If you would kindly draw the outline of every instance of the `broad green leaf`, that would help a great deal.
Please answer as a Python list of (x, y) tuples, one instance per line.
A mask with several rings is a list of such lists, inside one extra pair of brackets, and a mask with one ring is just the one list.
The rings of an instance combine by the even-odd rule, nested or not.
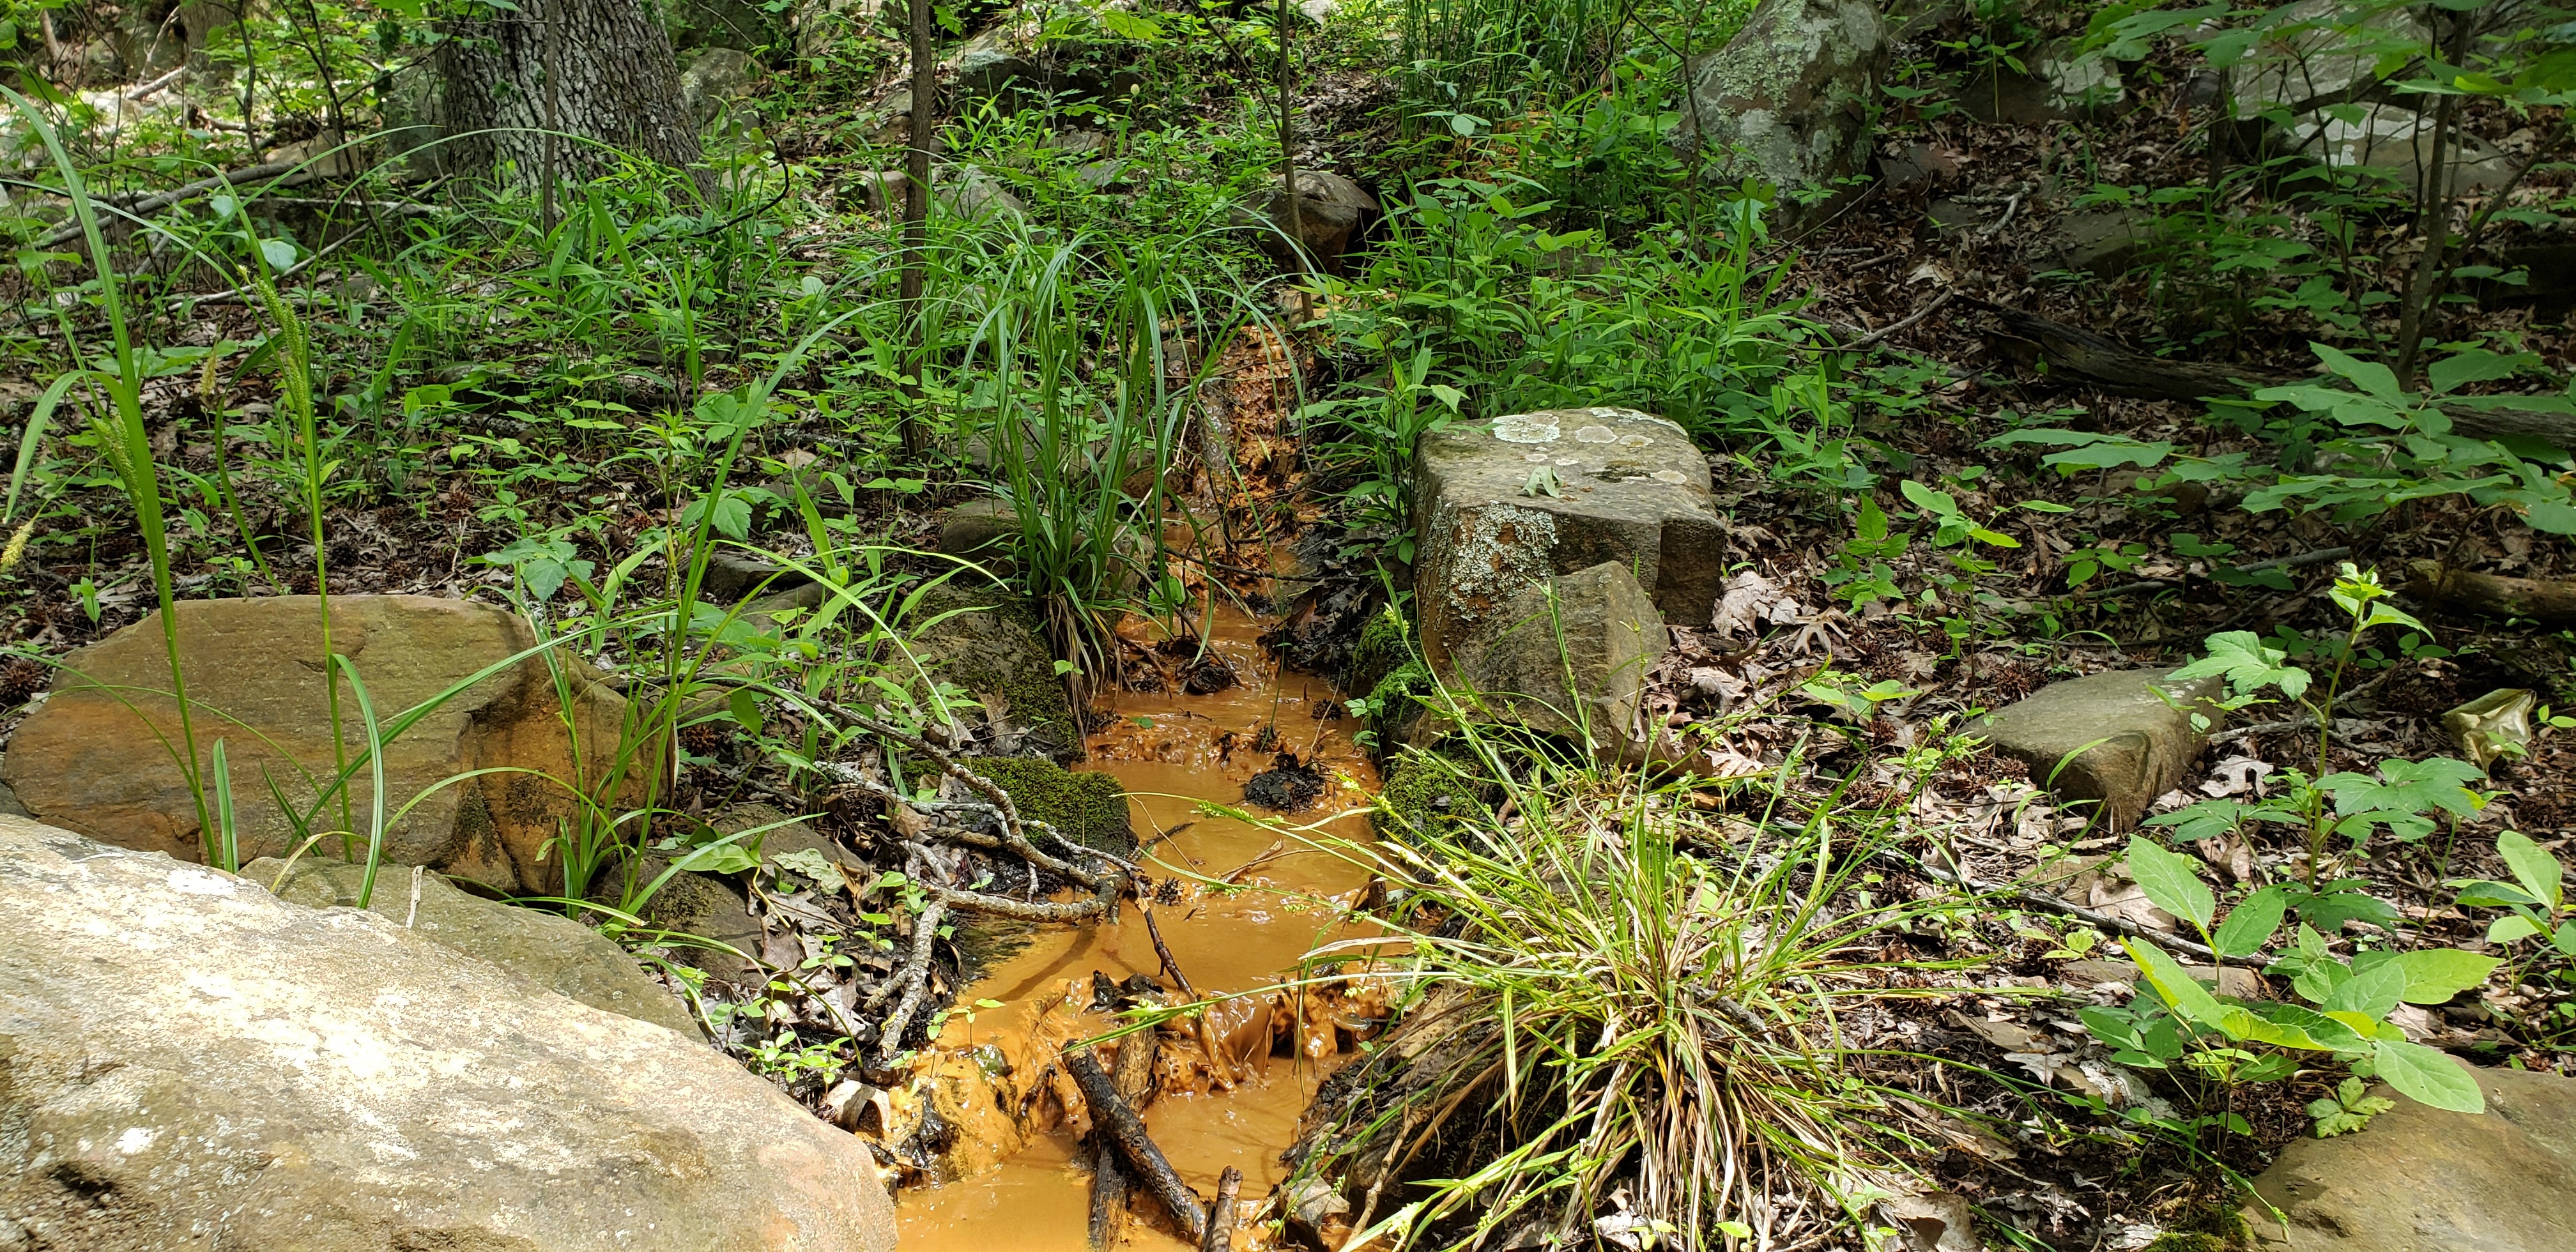
[(2276, 930), (2283, 919), (2287, 906), (2287, 892), (2280, 887), (2268, 887), (2254, 893), (2236, 905), (2214, 935), (2212, 945), (2224, 958), (2240, 958), (2256, 954)]
[(2482, 349), (2470, 349), (2434, 363), (2426, 371), (2427, 382), (2434, 393), (2446, 393), (2466, 384), (2508, 378), (2516, 372), (2516, 363), (2512, 358)]
[(1905, 480), (1900, 485), (1901, 493), (1917, 507), (1940, 517), (1951, 518), (1959, 516), (1961, 510), (1954, 497), (1946, 493), (1929, 488), (1911, 480)]
[(2348, 1023), (2297, 1005), (2268, 1004), (2258, 1013), (2240, 1010), (2246, 1020), (2241, 1022), (2237, 1037), (2244, 1040), (2306, 1050), (2350, 1053), (2369, 1050), (2369, 1040)]
[(2502, 959), (2450, 948), (2436, 948), (2400, 953), (2378, 952), (2356, 957), (2353, 964), (2357, 973), (2383, 964), (2397, 967), (2404, 975), (2404, 989), (2400, 998), (2409, 1003), (2424, 1005), (2442, 1004), (2463, 991), (2482, 986)]
[(2451, 884), (2462, 888), (2454, 903), (2465, 906), (2539, 906), (2542, 902), (2518, 886), (2486, 880), (2456, 880)]
[(2310, 676), (2306, 670), (2285, 664), (2287, 652), (2266, 646), (2260, 637), (2248, 631), (2230, 631), (2211, 636), (2207, 642), (2207, 655), (2182, 667), (2171, 676), (2178, 681), (2222, 674), (2237, 692), (2250, 692), (2268, 685), (2277, 685), (2284, 694), (2295, 700), (2309, 688)]
[(2485, 1112), (2484, 1096), (2473, 1078), (2446, 1054), (2421, 1044), (2381, 1041), (2374, 1045), (2374, 1062), (2379, 1076), (2397, 1091), (2433, 1108), (2473, 1114)]
[(2386, 365), (2373, 362), (2364, 362), (2328, 345), (2312, 342), (2311, 348), (2330, 372), (2350, 382), (2361, 391), (2379, 399), (2395, 402), (2403, 395), (2393, 371)]
[(2474, 816), (2484, 805), (2481, 797), (2467, 788), (2469, 783), (2485, 781), (2485, 773), (2470, 763), (2446, 757), (2436, 757), (2418, 761), (2398, 759), (2382, 763), (2379, 778), (2343, 771), (2320, 778), (2315, 785), (2335, 796), (2337, 814), (2348, 816), (2366, 814), (2376, 821), (2388, 821), (2388, 814), (2411, 815), (2445, 812), (2461, 817)]
[(2389, 962), (2367, 969), (2355, 969), (2351, 978), (2336, 987), (2321, 1003), (2320, 1008), (2327, 1013), (2348, 1012), (2363, 1014), (2374, 1020), (2383, 1017), (2400, 1002), (2407, 987), (2407, 975), (2403, 969)]
[(2123, 943), (2150, 986), (2175, 1014), (2196, 1025), (2219, 1027), (2228, 1021), (2231, 1011), (2169, 956), (2149, 943), (2135, 938), (2126, 938)]
[(2214, 918), (2216, 903), (2213, 891), (2200, 879), (2190, 859), (2167, 850), (2143, 836), (2133, 835), (2128, 846), (2127, 861), (2130, 873), (2153, 904), (2171, 914), (2186, 919), (2205, 932)]
[(2564, 903), (2564, 871), (2557, 859), (2534, 841), (2518, 832), (2507, 831), (2498, 836), (2498, 850), (2523, 888), (2554, 911)]
[(258, 246), (262, 258), (272, 270), (282, 273), (294, 265), (298, 251), (291, 241), (282, 239), (262, 240)]
[(2488, 943), (2500, 945), (2544, 934), (2541, 924), (2529, 917), (2515, 914), (2499, 918), (2491, 924), (2487, 937)]

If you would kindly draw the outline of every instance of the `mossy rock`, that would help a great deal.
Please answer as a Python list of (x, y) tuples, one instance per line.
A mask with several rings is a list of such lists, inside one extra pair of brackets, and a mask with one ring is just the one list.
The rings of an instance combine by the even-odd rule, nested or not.
[(910, 647), (932, 677), (964, 689), (983, 705), (983, 723), (990, 726), (996, 747), (1066, 762), (1081, 759), (1083, 726), (1054, 667), (1056, 659), (1033, 609), (999, 591), (969, 588), (950, 581), (924, 592), (910, 622)]
[(1494, 818), (1488, 796), (1493, 786), (1473, 763), (1441, 751), (1415, 751), (1403, 753), (1387, 768), (1380, 793), (1381, 805), (1371, 811), (1372, 830), (1381, 838), (1394, 837), (1413, 842), (1442, 822), (1484, 823)]
[(1434, 690), (1432, 675), (1425, 662), (1412, 657), (1378, 679), (1367, 691), (1368, 713), (1363, 720), (1380, 763), (1390, 762), (1432, 710), (1422, 701)]
[(1344, 690), (1356, 694), (1370, 695), (1386, 677), (1414, 661), (1417, 654), (1410, 625), (1391, 604), (1371, 618), (1354, 643), (1344, 678)]
[(1106, 773), (1069, 771), (1055, 762), (1035, 757), (987, 757), (962, 763), (1004, 788), (1023, 817), (1047, 822), (1073, 842), (1122, 858), (1132, 856), (1137, 846), (1128, 799), (1118, 780)]

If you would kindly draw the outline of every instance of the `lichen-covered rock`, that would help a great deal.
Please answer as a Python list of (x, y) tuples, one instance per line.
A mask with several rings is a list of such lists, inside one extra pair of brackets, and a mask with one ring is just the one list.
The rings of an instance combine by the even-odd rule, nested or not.
[(2244, 1214), (2254, 1248), (2280, 1252), (2426, 1252), (2475, 1249), (2479, 1252), (2559, 1252), (2576, 1247), (2576, 1079), (2514, 1069), (2465, 1067), (2477, 1079), (2487, 1110), (2475, 1115), (2432, 1109), (2381, 1086), (2372, 1093), (2397, 1104), (2374, 1117), (2364, 1129), (2328, 1139), (2295, 1139), (2253, 1183), (2259, 1203), (2249, 1203)]
[[(489, 900), (459, 890), (434, 871), (388, 866), (381, 869), (367, 907), (430, 940), (485, 961), (591, 1007), (649, 1022), (696, 1038), (698, 1025), (677, 998), (645, 972), (632, 956), (595, 930), (557, 914)], [(305, 858), (290, 869), (282, 859), (264, 858), (243, 867), (242, 876), (287, 901), (316, 908), (357, 907), (365, 878), (364, 866)]]
[[(2223, 693), (2223, 679), (2170, 682), (2167, 670), (2111, 671), (2054, 683), (1977, 723), (1973, 731), (1986, 737), (1998, 753), (2024, 763), (2034, 781), (2064, 801), (2095, 801), (2102, 827), (2113, 832), (2130, 828), (2157, 798), (2183, 782), (2224, 715), (2211, 702)], [(2194, 710), (2207, 719), (2208, 726), (2193, 726)]]
[(1416, 611), (1424, 656), (1437, 671), (1450, 672), (1453, 650), (1473, 635), (1496, 624), (1520, 592), (1550, 577), (1613, 561), (1630, 569), (1667, 622), (1701, 624), (1709, 620), (1726, 578), (1725, 521), (1711, 501), (1707, 460), (1686, 433), (1668, 421), (1623, 408), (1550, 410), (1457, 425), (1424, 437), (1416, 452), (1415, 476), (1421, 549), (1416, 567)]
[[(579, 659), (558, 655), (573, 697), (567, 710), (543, 657), (517, 657), (535, 644), (529, 626), (515, 614), (471, 601), (407, 595), (332, 596), (332, 651), (354, 663), (380, 716), (387, 721), (487, 669), (498, 670), (436, 707), (392, 741), (384, 756), (388, 814), (410, 807), (387, 831), (383, 858), (399, 865), (425, 865), (512, 893), (547, 893), (561, 885), (561, 866), (546, 847), (577, 809), (567, 782), (602, 788), (611, 775), (628, 704)], [(43, 705), (14, 733), (0, 775), (32, 813), (49, 823), (123, 846), (200, 860), (200, 808), (168, 745), (182, 742), (170, 671), (158, 612), (70, 656)], [(201, 763), (218, 737), (226, 744), (241, 859), (285, 854), (296, 841), (295, 828), (271, 797), (270, 778), (297, 804), (310, 805), (340, 759), (355, 759), (366, 742), (352, 688), (340, 682), (340, 738), (335, 748), (317, 597), (185, 601), (177, 606), (180, 652)], [(361, 769), (349, 785), (349, 823), (363, 843), (372, 799), (370, 772)], [(627, 770), (610, 807), (639, 801), (647, 765)], [(333, 802), (319, 816), (321, 830), (341, 829), (341, 806)], [(579, 762), (563, 721), (568, 712), (581, 728)], [(443, 786), (476, 770), (502, 770)]]
[(867, 1148), (696, 1039), (573, 1001), (469, 957), (378, 912), (292, 905), (240, 878), (13, 818), (0, 818), (0, 1126), (0, 1210), (23, 1246), (115, 1252), (226, 1248), (337, 1252), (437, 1249), (480, 1252), (600, 1252), (651, 1247), (726, 1252), (892, 1252), (895, 1216)]
[(1050, 760), (1026, 757), (983, 757), (961, 763), (1004, 788), (1023, 817), (1047, 822), (1073, 842), (1123, 858), (1132, 855), (1137, 845), (1128, 798), (1116, 778), (1106, 773), (1067, 770)]
[(689, 60), (679, 79), (683, 105), (696, 125), (703, 126), (714, 120), (727, 101), (749, 95), (762, 73), (760, 63), (747, 53), (728, 47), (709, 47), (701, 50)]
[(1054, 665), (1056, 658), (1033, 611), (1001, 592), (966, 588), (953, 580), (924, 592), (908, 624), (911, 651), (929, 677), (963, 688), (981, 707), (952, 708), (969, 727), (983, 726), (990, 746), (1001, 754), (1030, 753), (1065, 763), (1080, 758), (1084, 732)]
[(1724, 179), (1758, 179), (1790, 192), (1818, 192), (1862, 168), (1870, 147), (1870, 121), (1878, 83), (1892, 46), (1878, 8), (1866, 0), (1763, 0), (1738, 34), (1722, 50), (1691, 59), (1677, 142), (1688, 152), (1710, 148), (1710, 175)]
[(1544, 732), (1579, 738), (1590, 744), (1617, 744), (1641, 737), (1638, 722), (1648, 671), (1670, 641), (1659, 612), (1627, 566), (1613, 561), (1537, 583), (1518, 592), (1499, 618), (1453, 653), (1457, 677), (1475, 696), (1483, 712)]

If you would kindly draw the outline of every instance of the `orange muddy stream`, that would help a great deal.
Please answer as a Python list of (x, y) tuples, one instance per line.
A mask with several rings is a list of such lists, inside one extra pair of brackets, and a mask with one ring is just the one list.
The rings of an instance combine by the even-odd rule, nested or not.
[[(1241, 807), (1244, 781), (1271, 767), (1273, 752), (1250, 746), (1264, 725), (1276, 724), (1279, 746), (1312, 763), (1328, 780), (1325, 794), (1290, 820), (1303, 825), (1357, 807), (1377, 783), (1346, 718), (1313, 716), (1334, 694), (1323, 680), (1281, 670), (1255, 642), (1259, 625), (1237, 612), (1219, 612), (1211, 646), (1231, 662), (1241, 682), (1215, 695), (1112, 693), (1106, 706), (1118, 719), (1088, 741), (1088, 769), (1108, 772), (1128, 790), (1148, 875), (1228, 877), (1253, 889), (1212, 894), (1187, 885), (1180, 903), (1155, 906), (1156, 921), (1181, 970), (1203, 997), (1249, 990), (1287, 974), (1316, 943), (1337, 937), (1330, 906), (1301, 904), (1298, 894), (1352, 899), (1369, 875), (1358, 865), (1236, 820), (1199, 814), (1200, 800)], [(901, 1246), (908, 1252), (1078, 1252), (1086, 1248), (1089, 1172), (1073, 1163), (1078, 1148), (1069, 1130), (1042, 1134), (996, 1169), (938, 1187), (907, 1190), (899, 1198)], [(1184, 1180), (1205, 1197), (1228, 1165), (1242, 1170), (1246, 1204), (1267, 1193), (1284, 1172), (1276, 1157), (1293, 1139), (1297, 1120), (1325, 1073), (1340, 1060), (1268, 1057), (1229, 1092), (1165, 1094), (1144, 1115), (1152, 1136)], [(1160, 964), (1140, 908), (1129, 905), (1114, 926), (1040, 930), (1029, 945), (961, 994), (960, 1004), (997, 1000), (1005, 1006), (951, 1019), (939, 1040), (944, 1051), (1008, 1041), (1067, 996), (1066, 980), (1157, 974)], [(1131, 1219), (1120, 1245), (1145, 1249), (1187, 1246)], [(1326, 827), (1332, 835), (1366, 841), (1366, 818), (1354, 811)]]

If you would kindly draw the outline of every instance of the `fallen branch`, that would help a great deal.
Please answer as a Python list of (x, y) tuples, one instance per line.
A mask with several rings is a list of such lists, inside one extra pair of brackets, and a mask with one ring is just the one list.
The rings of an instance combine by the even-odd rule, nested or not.
[(1837, 348), (1842, 351), (1858, 351), (1870, 348), (1892, 336), (1918, 324), (1949, 303), (1956, 293), (1954, 289), (1944, 289), (1935, 295), (1920, 309), (1901, 320), (1864, 335)]
[[(237, 186), (246, 182), (264, 181), (297, 175), (303, 160), (281, 160), (266, 162), (187, 183), (178, 188), (146, 197), (122, 211), (134, 217), (148, 216), (181, 201), (228, 186)], [(54, 247), (79, 235), (82, 229), (76, 218), (38, 238), (33, 247), (39, 250)], [(310, 176), (296, 178), (297, 182), (308, 181)]]
[(813, 705), (825, 714), (891, 740), (931, 761), (934, 765), (989, 801), (1002, 827), (1001, 837), (1005, 845), (1023, 858), (1097, 891), (1113, 885), (1111, 879), (1041, 851), (1026, 837), (1025, 824), (1009, 794), (996, 783), (959, 765), (954, 759), (922, 737), (829, 701), (813, 700)]
[(1209, 1214), (1205, 1230), (1200, 1243), (1201, 1252), (1227, 1252), (1231, 1247), (1231, 1235), (1237, 1219), (1238, 1198), (1242, 1180), (1241, 1170), (1228, 1165), (1221, 1173), (1216, 1197)]
[(925, 996), (930, 958), (938, 927), (949, 906), (944, 899), (935, 899), (915, 918), (911, 950), (899, 979), (903, 988), (902, 996), (881, 1028), (876, 1069), (891, 1070), (903, 1053), (902, 1038)]
[[(2336, 546), (2288, 556), (2252, 562), (2233, 568), (2241, 572), (2293, 569), (2340, 559), (2351, 555), (2353, 550), (2348, 546)], [(2140, 591), (2169, 589), (2183, 585), (2182, 579), (2147, 579), (2084, 593), (2089, 598), (2109, 598)]]
[(1980, 894), (2006, 897), (2028, 906), (2076, 918), (2100, 930), (2142, 940), (2214, 963), (2219, 959), (2209, 947), (2172, 935), (2151, 930), (2125, 918), (2077, 905), (2044, 892), (2011, 885), (1984, 882), (1930, 866), (1919, 859), (1892, 848), (1876, 852), (1875, 858), (1893, 867)]
[(2436, 562), (2419, 560), (2410, 564), (2408, 590), (2414, 594), (2458, 608), (2491, 616), (2523, 618), (2551, 626), (2576, 625), (2576, 580), (2541, 580), (2489, 575), (2444, 567)]
[[(1107, 1134), (1095, 1135), (1089, 1237), (1092, 1247), (1105, 1248), (1115, 1241), (1116, 1214), (1125, 1208), (1132, 1186), (1125, 1169), (1119, 1162), (1119, 1149)], [(1159, 1032), (1148, 1028), (1120, 1040), (1112, 1068), (1113, 1085), (1119, 1096), (1140, 1114), (1158, 1093), (1156, 1070), (1159, 1048)]]
[(1157, 1198), (1191, 1243), (1202, 1241), (1208, 1225), (1207, 1214), (1195, 1192), (1186, 1185), (1153, 1142), (1137, 1113), (1122, 1099), (1090, 1050), (1070, 1046), (1064, 1053), (1065, 1064), (1085, 1097), (1095, 1129), (1115, 1144), (1138, 1179)]

